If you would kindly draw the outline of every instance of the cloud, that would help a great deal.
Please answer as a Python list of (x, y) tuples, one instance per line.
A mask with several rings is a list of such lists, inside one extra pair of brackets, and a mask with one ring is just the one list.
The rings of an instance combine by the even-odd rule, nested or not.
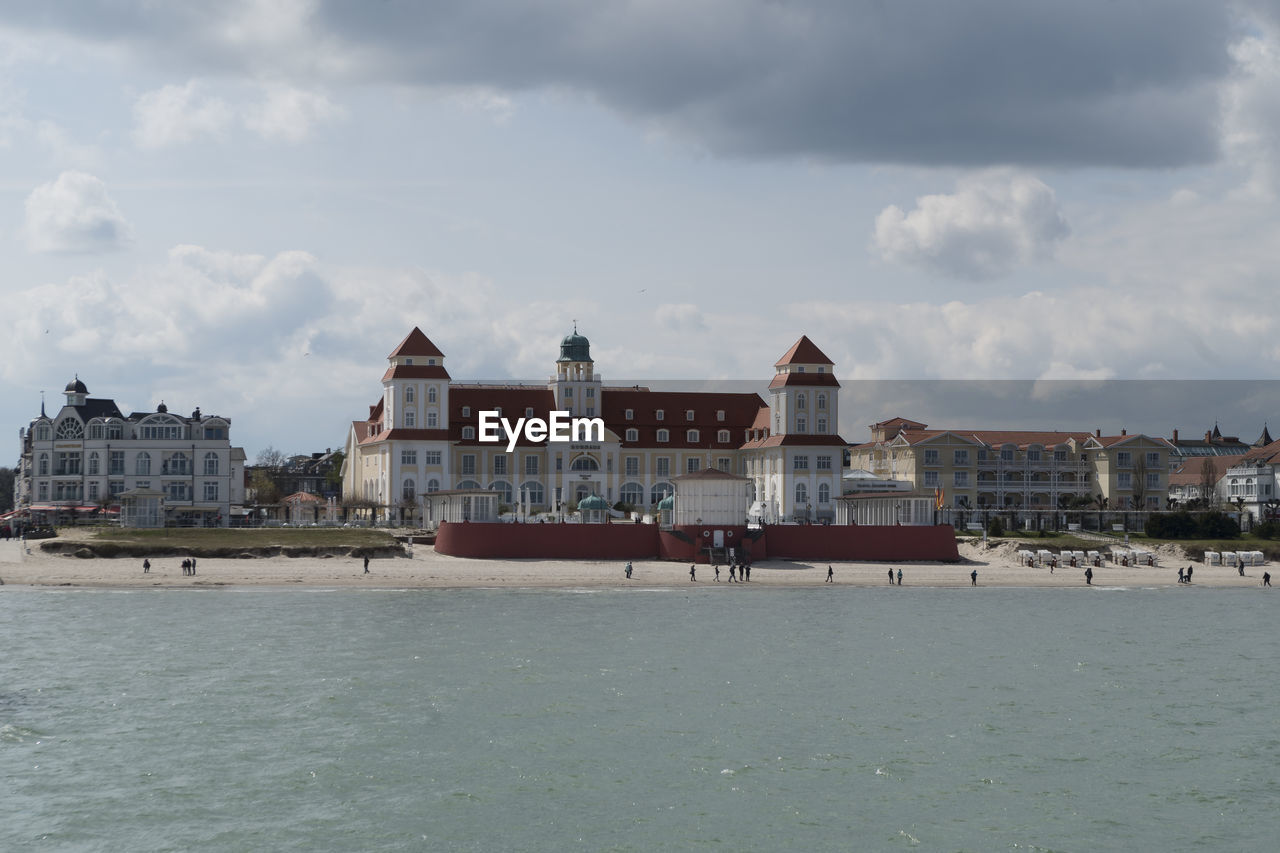
[(251, 130), (266, 140), (299, 143), (307, 137), (315, 125), (336, 120), (345, 116), (345, 110), (334, 103), (324, 94), (300, 89), (285, 84), (275, 83), (264, 86), (264, 97), (262, 102), (247, 109), (244, 116), (244, 124)]
[(65, 171), (55, 180), (34, 189), (25, 201), (26, 215), (22, 236), (29, 251), (43, 253), (70, 254), (107, 252), (123, 248), (133, 240), (132, 229), (108, 194), (104, 183), (95, 176), (77, 171)]
[(874, 244), (886, 261), (919, 267), (932, 272), (974, 280), (991, 279), (1006, 275), (1017, 265), (1051, 256), (1054, 245), (1070, 232), (1051, 188), (1031, 176), (1000, 171), (982, 173), (960, 179), (955, 193), (918, 197), (916, 208), (907, 214), (895, 205), (885, 208), (875, 219)]
[(1237, 10), (1225, 4), (1172, 0), (1161, 4), (1159, 26), (1152, 26), (1150, 5), (1142, 0), (1095, 0), (1045, 5), (992, 0), (886, 3), (879, 0), (810, 0), (746, 4), (733, 0), (601, 4), (592, 0), (512, 4), (503, 0), (476, 0), (463, 4), (311, 2), (159, 5), (142, 1), (86, 0), (75, 4), (19, 4), (3, 13), (9, 26), (67, 36), (131, 53), (152, 65), (215, 76), (345, 85), (372, 83), (517, 94), (532, 91), (570, 92), (672, 136), (725, 156), (923, 164), (1166, 167), (1215, 161), (1219, 155), (1218, 91), (1234, 68), (1228, 49), (1240, 32)]
[(230, 106), (222, 99), (205, 94), (202, 85), (193, 80), (181, 86), (169, 85), (139, 96), (134, 105), (135, 128), (133, 137), (138, 146), (145, 149), (154, 149), (191, 142), (199, 137), (218, 136), (224, 133), (235, 118)]
[(687, 303), (675, 304), (668, 303), (659, 305), (654, 312), (655, 319), (659, 326), (669, 331), (682, 332), (696, 332), (705, 330), (707, 326), (702, 313), (697, 305)]

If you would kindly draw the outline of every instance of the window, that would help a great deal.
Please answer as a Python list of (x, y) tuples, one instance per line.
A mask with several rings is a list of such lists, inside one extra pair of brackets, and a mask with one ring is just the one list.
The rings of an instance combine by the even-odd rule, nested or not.
[(423, 456), (424, 457), (423, 461), (425, 466), (439, 466), (441, 463), (441, 451), (424, 451)]
[(807, 408), (807, 395), (802, 392), (796, 395), (796, 405), (798, 409), (803, 409)]
[(83, 427), (79, 421), (73, 417), (68, 417), (60, 421), (56, 430), (56, 437), (60, 439), (78, 439), (83, 437)]
[(1127, 451), (1119, 451), (1116, 457), (1118, 467), (1127, 468), (1132, 466), (1132, 454)]
[(940, 472), (931, 470), (924, 472), (924, 485), (929, 488), (937, 488), (940, 484)]
[(1010, 462), (1014, 461), (1014, 448), (1002, 448), (1000, 451), (1000, 460), (1004, 462)]
[(561, 471), (563, 466), (563, 457), (557, 455), (555, 459), (555, 471)]
[(48, 476), (49, 472), (49, 455), (46, 453), (41, 453), (38, 462), (38, 475), (43, 476)]
[(165, 490), (170, 500), (177, 501), (189, 501), (191, 498), (189, 484), (185, 481), (172, 481), (166, 484)]
[(100, 496), (99, 491), (99, 484), (97, 481), (93, 481), (88, 484), (88, 494), (87, 496), (89, 500), (98, 500)]
[(716, 420), (722, 423), (725, 419), (725, 410), (716, 410)]
[(818, 488), (818, 503), (821, 505), (830, 503), (830, 485), (826, 483), (821, 483)]
[(796, 428), (798, 433), (807, 433), (807, 418), (804, 416), (797, 416), (796, 421)]
[(955, 450), (953, 454), (953, 464), (958, 465), (967, 465), (969, 461), (968, 449), (964, 450)]
[(665, 429), (658, 429), (656, 436), (656, 441), (659, 443), (665, 443), (669, 442), (669, 431)]
[(204, 438), (208, 440), (221, 440), (227, 438), (227, 431), (225, 427), (205, 427), (204, 432)]
[(628, 428), (625, 432), (625, 440), (628, 442), (638, 442), (638, 430), (634, 428)]
[(124, 457), (125, 455), (123, 451), (110, 451), (108, 462), (108, 475), (124, 475)]
[(628, 456), (624, 458), (624, 476), (631, 477), (639, 477), (639, 457), (633, 456)]
[(806, 483), (797, 483), (795, 487), (795, 502), (797, 506), (808, 503), (808, 491)]
[(1151, 468), (1160, 467), (1160, 456), (1159, 452), (1146, 452), (1146, 465)]
[(1026, 458), (1028, 462), (1035, 462), (1037, 463), (1041, 461), (1041, 450), (1037, 449), (1027, 450)]
[(413, 403), (415, 400), (415, 393), (413, 387), (408, 387), (405, 391), (404, 397), (405, 403)]
[(508, 458), (506, 454), (498, 454), (493, 459), (493, 471), (494, 475), (499, 476), (506, 475), (508, 466)]
[(700, 439), (700, 432), (696, 429), (687, 430), (687, 441), (690, 443), (697, 443)]
[(402, 484), (402, 500), (414, 501), (416, 490), (415, 482), (413, 478), (405, 478)]
[(1065, 449), (1055, 449), (1053, 456), (1055, 462), (1068, 462), (1068, 451)]
[(438, 416), (436, 412), (427, 412), (426, 426), (430, 429), (434, 429), (438, 427)]
[(969, 485), (969, 472), (965, 471), (954, 472), (954, 486), (957, 488), (967, 488)]
[(177, 440), (182, 438), (182, 426), (174, 424), (162, 422), (144, 425), (140, 429), (140, 437), (145, 440)]
[(461, 472), (464, 476), (476, 474), (476, 456), (473, 454), (464, 454), (461, 458)]
[(730, 442), (730, 430), (719, 430), (717, 433), (717, 443), (726, 444)]
[(832, 461), (833, 457), (829, 455), (820, 455), (816, 457), (816, 468), (819, 470), (832, 470)]
[(572, 386), (564, 388), (564, 398), (568, 399), (573, 397), (573, 390), (574, 390)]
[(429, 493), (434, 493), (440, 490), (440, 484), (438, 478), (432, 478), (428, 480), (426, 492)]
[(401, 465), (413, 466), (417, 465), (417, 450), (405, 450), (402, 450), (401, 457)]
[(599, 470), (599, 465), (596, 459), (589, 456), (580, 456), (573, 460), (570, 467), (571, 471), (595, 471)]
[(827, 434), (827, 423), (828, 423), (826, 418), (817, 418), (817, 432), (820, 434)]
[(50, 439), (50, 427), (46, 424), (39, 424), (36, 429), (36, 440), (42, 441), (46, 441)]
[(47, 501), (49, 492), (49, 485), (47, 481), (41, 481), (38, 485), (38, 500)]
[(526, 407), (525, 409), (524, 416), (527, 418), (532, 418), (534, 415), (534, 407)]
[(924, 465), (939, 465), (939, 451), (936, 449), (926, 449), (924, 452)]
[(670, 476), (670, 463), (671, 461), (669, 457), (658, 457), (655, 461), (655, 474), (659, 477), (666, 477)]
[(1151, 489), (1156, 489), (1160, 488), (1160, 474), (1156, 472), (1149, 472), (1146, 476), (1146, 486)]
[(462, 430), (462, 440), (473, 440), (475, 437), (475, 429), (471, 426), (464, 426)]
[(471, 418), (471, 406), (464, 406), (462, 409), (462, 418)]
[(178, 452), (172, 454), (168, 460), (162, 460), (162, 475), (186, 475), (191, 474), (190, 461), (184, 453)]
[(798, 455), (793, 458), (793, 470), (797, 471), (809, 469), (809, 457)]
[(595, 389), (594, 387), (588, 387), (586, 390), (586, 395), (588, 399), (594, 399), (595, 395), (594, 393)]
[(102, 423), (92, 423), (89, 427), (89, 438), (92, 440), (99, 440), (103, 438), (104, 430)]
[(135, 471), (135, 475), (149, 475), (151, 472), (151, 459), (149, 454), (145, 452), (141, 452), (136, 456)]
[(416, 427), (416, 411), (409, 409), (404, 412), (404, 426), (407, 428), (412, 428)]
[(434, 405), (437, 401), (437, 390), (435, 386), (428, 386), (427, 391), (427, 402)]
[(526, 476), (536, 476), (539, 472), (539, 456), (530, 455), (525, 457), (525, 472)]
[(100, 474), (100, 458), (97, 451), (89, 453), (88, 466), (88, 475), (93, 476)]
[(655, 419), (658, 421), (663, 421), (665, 414), (663, 409), (658, 409), (655, 413)]
[(686, 459), (686, 473), (695, 473), (701, 469), (701, 459), (694, 457)]
[(721, 471), (728, 473), (731, 471), (731, 459), (728, 457), (718, 457), (716, 462), (717, 468)]
[(627, 420), (634, 420), (634, 410), (629, 408), (624, 410), (624, 418)]
[(207, 452), (204, 457), (204, 474), (207, 476), (216, 476), (219, 472), (219, 459), (217, 453), (213, 452)]
[(673, 492), (673, 487), (668, 483), (662, 482), (654, 485), (651, 490), (650, 495), (650, 503), (656, 505)]
[(686, 420), (691, 421), (695, 420), (695, 411), (691, 409), (686, 410)]
[(109, 481), (108, 487), (110, 496), (117, 496), (125, 491), (125, 483), (122, 479), (117, 481)]
[(205, 481), (204, 485), (203, 500), (208, 501), (215, 502), (219, 500), (219, 483), (216, 481)]
[(636, 506), (643, 504), (644, 500), (644, 490), (641, 484), (634, 482), (630, 482), (623, 484), (620, 490), (620, 500), (624, 503)]
[(504, 480), (497, 480), (490, 483), (488, 487), (488, 491), (493, 491), (498, 493), (500, 502), (509, 505), (513, 503), (512, 496), (512, 489), (511, 484)]
[(520, 485), (520, 490), (531, 505), (541, 505), (545, 503), (544, 491), (542, 484), (536, 481), (526, 481)]
[(1132, 473), (1128, 472), (1122, 472), (1117, 475), (1117, 484), (1119, 489), (1132, 489)]
[(827, 399), (826, 394), (820, 393), (816, 395), (816, 408), (819, 410), (826, 410), (827, 406)]

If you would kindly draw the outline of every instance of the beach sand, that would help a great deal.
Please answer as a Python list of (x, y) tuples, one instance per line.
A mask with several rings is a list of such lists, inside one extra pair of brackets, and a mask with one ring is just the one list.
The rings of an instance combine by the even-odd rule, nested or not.
[[(151, 573), (143, 574), (140, 558), (81, 558), (43, 554), (37, 541), (28, 542), (29, 554), (16, 541), (0, 542), (0, 579), (5, 585), (150, 588), (154, 587), (291, 586), (398, 588), (538, 587), (553, 588), (610, 587), (691, 587), (686, 563), (635, 560), (632, 580), (623, 577), (623, 561), (515, 560), (480, 560), (443, 556), (427, 546), (415, 546), (413, 556), (371, 560), (369, 574), (364, 574), (361, 558), (318, 558), (199, 559), (196, 576), (183, 576), (180, 557), (153, 558)], [(970, 572), (977, 569), (979, 586), (1022, 587), (1085, 587), (1084, 569), (1021, 567), (1011, 546), (1006, 543), (989, 549), (979, 544), (961, 544), (962, 563), (954, 564), (933, 563), (833, 562), (834, 584), (825, 584), (828, 562), (763, 561), (752, 566), (750, 588), (822, 586), (888, 586), (888, 570), (903, 570), (903, 586), (950, 587), (970, 586)], [(1177, 586), (1178, 567), (1195, 566), (1193, 587), (1259, 587), (1267, 566), (1247, 568), (1242, 578), (1233, 567), (1209, 566), (1174, 557), (1181, 552), (1167, 546), (1158, 567), (1124, 567), (1107, 564), (1094, 569), (1093, 586), (1103, 587)], [(716, 586), (711, 566), (697, 565), (697, 587)], [(727, 567), (722, 566), (720, 587), (729, 588)]]

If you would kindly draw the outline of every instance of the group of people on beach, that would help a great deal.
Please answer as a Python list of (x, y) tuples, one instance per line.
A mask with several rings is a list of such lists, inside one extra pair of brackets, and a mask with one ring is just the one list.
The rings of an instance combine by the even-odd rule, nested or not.
[[(196, 573), (196, 558), (188, 558), (183, 560), (181, 564), (182, 572), (184, 576), (194, 576)], [(142, 563), (142, 569), (144, 574), (151, 572), (151, 564), (149, 558), (145, 558)]]
[[(750, 582), (750, 564), (746, 563), (739, 564), (729, 563), (729, 583)], [(718, 564), (713, 564), (714, 582), (720, 582), (720, 568)], [(691, 564), (689, 570), (690, 582), (696, 582), (696, 565)], [(630, 563), (628, 563), (627, 577), (630, 578)]]

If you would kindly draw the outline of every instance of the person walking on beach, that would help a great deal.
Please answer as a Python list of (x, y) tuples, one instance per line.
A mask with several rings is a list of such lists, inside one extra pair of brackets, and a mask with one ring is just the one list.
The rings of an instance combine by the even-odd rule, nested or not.
[(977, 577), (978, 573), (975, 568), (971, 573), (971, 585), (977, 586)]
[(1092, 567), (1087, 567), (1085, 573), (1086, 584), (1091, 586), (1093, 574), (1092, 571)]
[(746, 580), (748, 583), (750, 580), (750, 574), (751, 568), (750, 564), (746, 564), (744, 568)]
[(1186, 571), (1186, 583), (1189, 584), (1192, 582), (1193, 567), (1189, 565)]
[(892, 567), (888, 571), (888, 577), (890, 585), (894, 585), (894, 573)]
[(1262, 586), (1269, 587), (1271, 586), (1271, 577), (1268, 572), (1264, 572), (1262, 578)]
[(696, 570), (695, 565), (691, 564), (689, 572), (691, 582), (696, 582)]
[(192, 557), (191, 560), (191, 574), (192, 576), (196, 575), (196, 562), (197, 564), (196, 558)]
[(735, 564), (731, 563), (729, 567), (729, 582), (732, 583), (736, 582), (735, 579), (735, 570), (736, 572)]
[(903, 576), (903, 572), (900, 567), (897, 571), (897, 585), (902, 585)]
[(363, 573), (366, 574), (370, 573), (369, 568), (370, 560), (368, 556), (366, 555), (363, 560)]
[(144, 559), (142, 566), (144, 573), (149, 573), (151, 566), (149, 559)]
[(826, 580), (827, 583), (834, 583), (833, 578), (834, 574), (833, 569), (829, 564)]
[(625, 566), (625, 576), (627, 579), (631, 579), (633, 571), (632, 562), (628, 561)]
[(1184, 583), (1185, 579), (1184, 570), (1179, 566), (1178, 573), (1178, 583)]
[(713, 564), (714, 576), (714, 582), (720, 582), (720, 570), (718, 564)]

